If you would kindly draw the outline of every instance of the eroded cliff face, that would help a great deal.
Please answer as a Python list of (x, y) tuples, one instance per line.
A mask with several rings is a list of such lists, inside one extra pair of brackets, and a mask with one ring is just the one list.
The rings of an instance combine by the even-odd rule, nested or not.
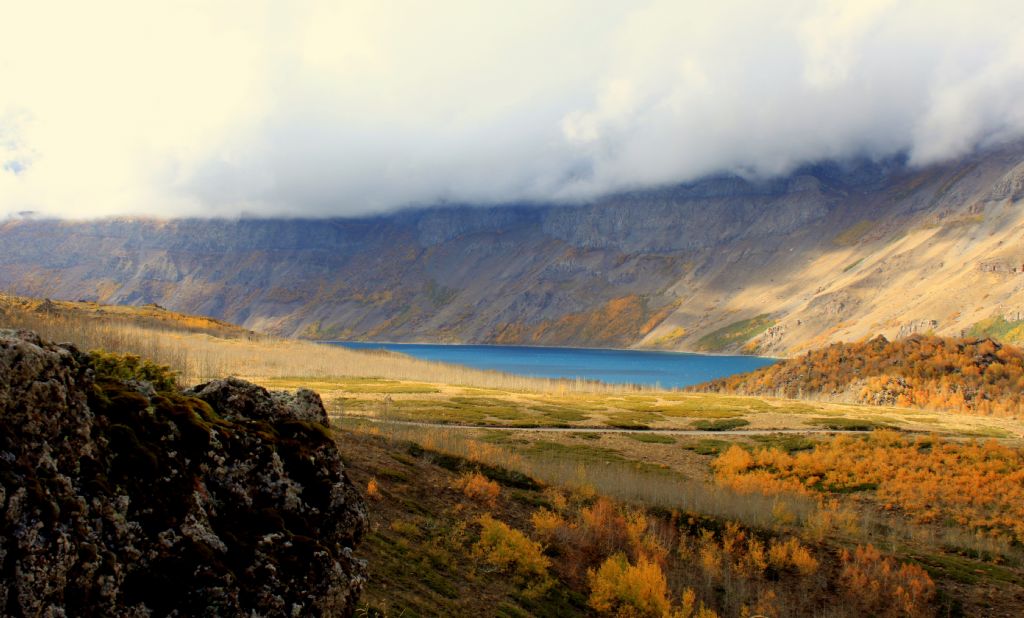
[(313, 392), (275, 393), (233, 378), (210, 383), (185, 392), (157, 391), (153, 383), (95, 374), (91, 358), (69, 345), (50, 344), (27, 332), (0, 331), (0, 501), (4, 505), (0, 531), (0, 614), (15, 616), (198, 616), (206, 615), (351, 616), (362, 585), (365, 566), (351, 555), (366, 526), (365, 504), (347, 477), (320, 398)]
[[(274, 334), (340, 339), (623, 346), (787, 354), (832, 341), (882, 334), (895, 338), (904, 323), (935, 320), (937, 334), (957, 334), (994, 313), (1024, 309), (1024, 289), (1014, 277), (1024, 266), (1024, 212), (1024, 145), (1018, 144), (926, 169), (909, 169), (898, 162), (808, 166), (787, 178), (763, 182), (722, 176), (682, 186), (619, 194), (581, 205), (434, 208), (353, 220), (107, 220), (82, 222), (12, 221), (0, 225), (0, 286), (23, 295), (124, 304), (156, 303), (172, 309), (211, 315)], [(771, 331), (743, 331), (752, 318)]]

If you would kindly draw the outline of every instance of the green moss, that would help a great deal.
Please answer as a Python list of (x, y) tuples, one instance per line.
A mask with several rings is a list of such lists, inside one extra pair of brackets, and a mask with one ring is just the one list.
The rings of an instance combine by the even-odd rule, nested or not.
[(124, 355), (95, 350), (89, 354), (89, 363), (94, 371), (97, 380), (134, 381), (143, 381), (151, 383), (156, 391), (175, 391), (178, 386), (178, 378), (177, 373), (167, 366), (157, 364), (136, 355), (128, 354)]

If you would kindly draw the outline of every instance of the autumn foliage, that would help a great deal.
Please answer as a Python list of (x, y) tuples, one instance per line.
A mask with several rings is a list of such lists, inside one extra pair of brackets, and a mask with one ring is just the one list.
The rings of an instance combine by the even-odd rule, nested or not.
[(989, 339), (955, 339), (932, 336), (917, 335), (891, 342), (880, 336), (867, 341), (855, 343), (837, 343), (808, 353), (801, 357), (780, 362), (749, 373), (716, 380), (693, 388), (702, 391), (800, 398), (824, 398), (876, 405), (886, 405), (1000, 416), (1021, 416), (1024, 412), (1024, 353), (1017, 347), (1001, 344)]
[(830, 564), (817, 548), (807, 545), (795, 536), (756, 532), (736, 522), (705, 521), (675, 514), (667, 518), (601, 497), (561, 497), (552, 494), (548, 507), (538, 508), (532, 515), (533, 537), (543, 545), (549, 555), (557, 557), (552, 566), (558, 577), (590, 588), (589, 606), (602, 616), (663, 616), (675, 618), (711, 618), (718, 615), (802, 615), (833, 604), (827, 584), (838, 576), (834, 559)]
[(453, 482), (453, 487), (461, 491), (467, 497), (479, 503), (484, 504), (492, 508), (496, 505), (501, 489), (498, 483), (490, 480), (482, 474), (478, 472), (466, 473), (457, 478)]
[(626, 618), (643, 617), (658, 618), (669, 615), (670, 603), (667, 581), (661, 567), (643, 556), (635, 564), (631, 564), (624, 554), (617, 553), (606, 560), (598, 570), (589, 570), (588, 577), (591, 586), (590, 605), (600, 614)]
[(930, 604), (935, 594), (935, 586), (929, 575), (920, 567), (910, 564), (897, 564), (893, 559), (884, 556), (872, 546), (862, 547), (858, 546), (853, 553), (843, 550), (841, 561), (840, 586), (847, 601), (866, 615), (885, 617), (907, 616), (912, 618), (932, 615)]
[(481, 537), (474, 547), (474, 554), (485, 562), (535, 588), (544, 588), (549, 584), (548, 569), (551, 563), (550, 559), (543, 554), (541, 546), (530, 539), (520, 531), (488, 515), (483, 515), (476, 521), (481, 527)]
[(771, 494), (786, 492), (805, 494), (863, 492), (885, 509), (899, 511), (918, 523), (935, 523), (970, 528), (995, 537), (1015, 537), (1018, 542), (1024, 542), (1024, 451), (993, 441), (960, 443), (925, 437), (909, 438), (892, 431), (877, 431), (866, 437), (841, 436), (819, 444), (813, 450), (790, 453), (773, 448), (748, 451), (735, 445), (718, 457), (713, 464), (717, 481), (738, 491)]

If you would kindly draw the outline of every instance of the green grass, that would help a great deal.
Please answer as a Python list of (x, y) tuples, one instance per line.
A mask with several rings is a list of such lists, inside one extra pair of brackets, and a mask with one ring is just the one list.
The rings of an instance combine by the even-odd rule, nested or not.
[(524, 450), (531, 455), (561, 459), (570, 459), (594, 463), (601, 463), (609, 461), (623, 462), (627, 460), (616, 450), (584, 444), (565, 444), (542, 440), (537, 440)]
[(762, 333), (776, 322), (767, 314), (762, 314), (751, 318), (735, 322), (714, 331), (700, 338), (697, 342), (695, 347), (698, 351), (713, 352), (719, 352), (739, 345)]
[(660, 414), (649, 412), (627, 411), (615, 411), (606, 413), (608, 417), (604, 424), (609, 426), (623, 428), (640, 428), (644, 429), (649, 428), (648, 423), (660, 421), (664, 419)]
[(703, 455), (718, 455), (722, 452), (730, 447), (734, 442), (726, 440), (716, 439), (701, 439), (691, 443), (685, 444), (682, 448), (693, 451), (698, 454)]
[(1005, 430), (993, 427), (979, 427), (971, 429), (958, 431), (959, 434), (967, 437), (990, 438), (1004, 439), (1014, 437), (1013, 433)]
[(605, 425), (616, 429), (639, 430), (646, 430), (650, 429), (650, 426), (645, 424), (626, 420), (613, 419), (605, 421)]
[(644, 434), (626, 434), (629, 439), (644, 443), (669, 444), (676, 444), (676, 439), (669, 435), (654, 433), (646, 433)]
[(514, 437), (512, 433), (508, 431), (498, 430), (493, 430), (485, 432), (478, 437), (480, 441), (492, 444), (504, 445), (527, 444), (530, 442), (522, 438)]
[(447, 399), (403, 399), (390, 402), (388, 410), (390, 417), (402, 420), (430, 421), (450, 423), (468, 423), (481, 424), (493, 419), (512, 421), (526, 421), (530, 417), (514, 403), (495, 398), (475, 397), (452, 397)]
[[(659, 398), (651, 396), (639, 397), (612, 398), (608, 400), (608, 406), (633, 412), (677, 418), (726, 418), (742, 416), (747, 414), (772, 410), (772, 406), (760, 399), (719, 395), (695, 394), (678, 395), (674, 394), (666, 394)], [(655, 416), (644, 420), (655, 420)]]
[(583, 421), (589, 419), (589, 415), (576, 408), (565, 406), (547, 404), (543, 405), (530, 406), (528, 409), (532, 411), (538, 412), (545, 418), (552, 421), (565, 423)]
[(818, 417), (806, 421), (805, 424), (833, 430), (866, 431), (883, 428), (892, 428), (890, 425), (869, 420), (843, 417)]
[(698, 430), (707, 431), (725, 431), (739, 428), (751, 424), (745, 419), (704, 419), (691, 422), (691, 427)]
[(1017, 583), (1020, 576), (1014, 571), (989, 562), (950, 554), (913, 554), (912, 558), (930, 573), (934, 577), (945, 579), (949, 578), (964, 584), (973, 585), (992, 581), (1008, 583)]
[(1019, 344), (1024, 342), (1024, 320), (1020, 321), (1007, 321), (1003, 316), (997, 315), (975, 323), (969, 330), (968, 335), (975, 337), (990, 337), (996, 340)]
[(773, 435), (762, 435), (750, 436), (756, 446), (762, 447), (766, 449), (774, 448), (789, 453), (805, 450), (812, 450), (816, 444), (815, 441), (803, 436), (790, 434), (777, 434)]

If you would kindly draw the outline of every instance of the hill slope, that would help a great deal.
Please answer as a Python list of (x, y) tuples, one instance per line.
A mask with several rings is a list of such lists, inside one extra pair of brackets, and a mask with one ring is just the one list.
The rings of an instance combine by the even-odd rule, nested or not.
[(715, 351), (737, 350), (787, 355), (834, 341), (929, 332), (954, 336), (976, 328), (1013, 339), (1024, 316), (1024, 144), (917, 171), (897, 163), (806, 167), (788, 178), (757, 182), (724, 176), (678, 187), (616, 195), (588, 204), (571, 206), (445, 207), (357, 219), (321, 220), (136, 220), (63, 221), (11, 220), (0, 225), (0, 286), (25, 295), (126, 304), (156, 303), (176, 310), (211, 315), (275, 334), (328, 338), (647, 347)]
[(808, 397), (850, 401), (869, 404), (949, 410), (959, 412), (1019, 416), (1024, 410), (1024, 352), (1013, 346), (1005, 346), (988, 339), (955, 339), (915, 335), (892, 343), (883, 337), (857, 343), (837, 343), (752, 372), (713, 381), (692, 388), (699, 391), (756, 395), (771, 395), (790, 398)]

